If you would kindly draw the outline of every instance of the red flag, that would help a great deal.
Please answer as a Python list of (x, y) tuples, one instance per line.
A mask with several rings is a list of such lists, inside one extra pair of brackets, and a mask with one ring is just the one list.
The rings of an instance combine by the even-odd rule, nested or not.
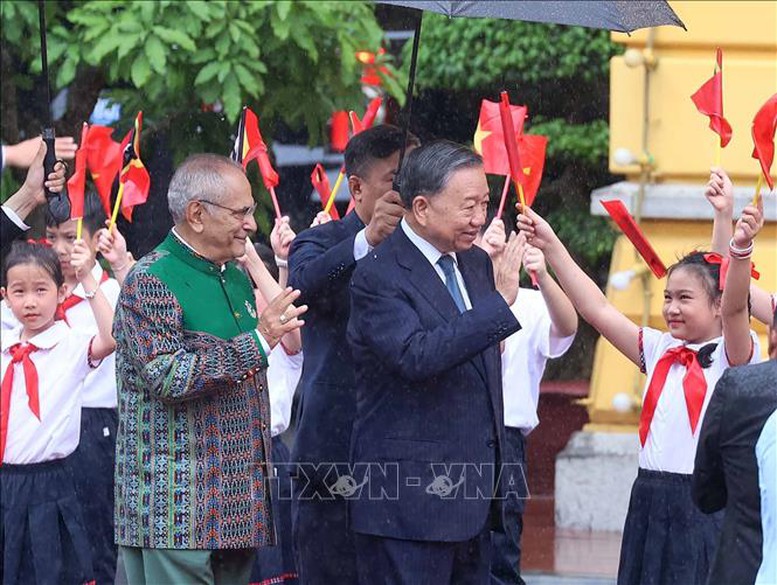
[(732, 138), (732, 128), (724, 116), (723, 111), (722, 51), (718, 47), (716, 55), (716, 65), (713, 76), (700, 87), (691, 97), (699, 112), (710, 117), (709, 127), (720, 136), (720, 147), (725, 147)]
[(120, 144), (112, 139), (113, 128), (93, 124), (89, 129), (87, 140), (86, 157), (86, 163), (107, 216), (111, 216), (111, 195), (114, 181), (122, 166), (122, 148)]
[(661, 278), (666, 274), (667, 270), (665, 266), (649, 242), (640, 228), (629, 213), (622, 201), (618, 200), (612, 200), (606, 201), (602, 200), (601, 203), (604, 207), (610, 216), (616, 223), (624, 234), (632, 243), (657, 278)]
[(538, 135), (530, 135), (524, 134), (517, 137), (517, 144), (524, 177), (524, 195), (527, 205), (531, 206), (535, 199), (542, 179), (548, 139), (546, 136)]
[(514, 182), (522, 187), (525, 186), (525, 177), (518, 150), (515, 128), (512, 119), (512, 113), (510, 107), (509, 97), (506, 91), (500, 92), (500, 105), (499, 103), (500, 116), (503, 132), (503, 137), (508, 159), (510, 170), (510, 174)]
[(75, 171), (73, 175), (67, 182), (67, 193), (70, 203), (70, 219), (74, 219), (83, 218), (84, 212), (84, 207), (85, 191), (88, 139), (89, 127), (87, 123), (83, 123), (81, 137), (78, 150), (75, 157)]
[[(326, 173), (322, 165), (319, 162), (314, 168), (311, 174), (311, 183), (319, 195), (322, 202), (322, 206), (325, 207), (329, 199), (331, 192), (330, 184)], [(339, 220), (340, 218), (339, 214), (335, 206), (332, 205), (329, 212), (330, 215), (333, 220)]]
[(364, 130), (369, 128), (373, 125), (378, 112), (382, 103), (382, 97), (379, 96), (370, 101), (365, 111), (363, 119), (360, 119), (354, 111), (349, 111), (349, 116), (351, 123), (353, 137)]
[(279, 183), (279, 178), (270, 161), (267, 146), (261, 135), (257, 115), (249, 108), (244, 106), (239, 125), (238, 133), (232, 155), (232, 159), (241, 164), (245, 170), (250, 160), (256, 160), (265, 186), (268, 190), (274, 189)]
[[(510, 175), (510, 167), (504, 140), (499, 107), (498, 103), (482, 99), (478, 124), (474, 137), (474, 148), (483, 158), (485, 172), (489, 174)], [(516, 135), (522, 134), (527, 110), (525, 106), (510, 105), (510, 111)]]
[(768, 185), (770, 190), (774, 189), (774, 184), (770, 174), (770, 169), (774, 158), (775, 144), (774, 145), (775, 131), (777, 128), (777, 93), (770, 97), (757, 113), (753, 121), (751, 131), (754, 144), (754, 149), (752, 157), (757, 159), (760, 163), (764, 178)]
[(146, 202), (150, 187), (150, 177), (141, 159), (140, 146), (140, 135), (142, 127), (142, 111), (137, 114), (133, 127), (125, 137), (121, 145), (123, 154), (123, 160), (121, 172), (119, 178), (120, 184), (123, 184), (123, 193), (121, 205), (121, 212), (128, 221), (132, 222), (132, 213), (135, 206)]

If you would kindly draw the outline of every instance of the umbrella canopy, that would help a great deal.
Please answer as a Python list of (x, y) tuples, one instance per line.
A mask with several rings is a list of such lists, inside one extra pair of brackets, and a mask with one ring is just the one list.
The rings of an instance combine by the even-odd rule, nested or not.
[(499, 18), (535, 22), (574, 25), (628, 33), (638, 29), (663, 25), (685, 26), (665, 0), (581, 0), (577, 1), (561, 0), (550, 1), (542, 0), (507, 1), (500, 0), (460, 1), (419, 1), (397, 0), (377, 0), (378, 3), (395, 5), (440, 13), (450, 17), (480, 17)]
[[(412, 110), (414, 85), (423, 11), (436, 12), (450, 17), (497, 18), (544, 23), (581, 26), (629, 33), (638, 29), (666, 25), (686, 27), (665, 0), (471, 0), (467, 1), (407, 0), (375, 0), (376, 3), (400, 6), (421, 11), (416, 24), (412, 50), (406, 101), (407, 106), (403, 129), (407, 136)], [(399, 157), (399, 167), (401, 168), (405, 153), (404, 140)], [(398, 190), (396, 178), (394, 188)]]

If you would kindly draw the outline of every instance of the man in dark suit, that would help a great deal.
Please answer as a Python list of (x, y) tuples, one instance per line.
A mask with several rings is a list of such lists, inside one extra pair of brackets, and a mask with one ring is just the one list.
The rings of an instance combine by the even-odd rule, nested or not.
[[(296, 434), (291, 460), (297, 464), (292, 507), (293, 528), (300, 581), (304, 585), (356, 584), (355, 552), (352, 537), (346, 523), (346, 501), (332, 488), (337, 476), (332, 470), (334, 464), (347, 465), (356, 398), (354, 369), (345, 335), (350, 309), (349, 282), (357, 262), (394, 230), (403, 213), (401, 201), (391, 188), (398, 163), (398, 155), (405, 137), (397, 127), (382, 125), (361, 132), (350, 140), (345, 151), (345, 166), (350, 191), (355, 201), (355, 209), (340, 221), (329, 222), (302, 232), (293, 242), (289, 258), (289, 285), (302, 291), (301, 302), (309, 306), (302, 335), (304, 356)], [(410, 147), (417, 145), (417, 139), (412, 135), (408, 141)]]
[(761, 499), (755, 445), (767, 420), (777, 407), (777, 356), (773, 349), (777, 344), (777, 314), (776, 312), (770, 334), (770, 360), (759, 364), (732, 368), (726, 371), (718, 382), (708, 407), (700, 434), (693, 476), (693, 496), (697, 506), (705, 513), (712, 513), (725, 508), (723, 527), (717, 552), (708, 581), (709, 585), (753, 585), (762, 559)]
[[(28, 170), (25, 181), (22, 185), (3, 205), (0, 214), (0, 252), (3, 256), (12, 242), (29, 228), (23, 221), (34, 209), (46, 202), (44, 187), (44, 173), (43, 162), (47, 147), (42, 140), (37, 153)], [(54, 171), (45, 182), (45, 186), (55, 193), (61, 192), (65, 183), (65, 166), (63, 162), (58, 162)]]
[[(480, 156), (464, 146), (443, 141), (423, 146), (409, 154), (400, 173), (400, 189), (406, 212), (400, 226), (358, 266), (353, 277), (348, 335), (357, 369), (357, 411), (352, 442), (352, 473), (350, 509), (350, 525), (355, 533), (360, 584), (488, 583), (491, 520), (498, 515), (495, 495), (505, 495), (497, 486), (504, 477), (499, 463), (504, 434), (499, 342), (521, 328), (510, 308), (517, 295), (521, 245), (513, 233), (495, 277), (488, 254), (473, 244), (486, 219), (489, 191)], [(520, 470), (510, 469), (513, 485), (521, 482)]]

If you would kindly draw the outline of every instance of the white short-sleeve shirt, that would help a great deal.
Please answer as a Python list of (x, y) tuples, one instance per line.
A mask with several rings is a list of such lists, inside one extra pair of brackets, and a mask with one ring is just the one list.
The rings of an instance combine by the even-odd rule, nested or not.
[[(14, 375), (10, 403), (6, 447), (3, 462), (10, 464), (31, 464), (64, 458), (73, 452), (79, 444), (82, 400), (80, 389), (85, 378), (91, 370), (88, 361), (88, 350), (92, 335), (69, 327), (59, 320), (48, 329), (29, 340), (38, 350), (31, 353), (30, 358), (36, 367), (39, 381), (38, 387), (40, 410), (40, 421), (29, 408), (25, 377), (21, 361), (14, 365)], [(4, 376), (11, 361), (10, 347), (19, 342), (22, 327), (2, 333), (1, 369)]]
[[(648, 388), (657, 363), (668, 349), (684, 346), (695, 351), (710, 343), (718, 344), (711, 355), (712, 364), (703, 370), (707, 388), (699, 420), (694, 433), (691, 429), (682, 383), (687, 368), (675, 362), (669, 369), (664, 387), (657, 402), (647, 437), (639, 456), (639, 466), (643, 469), (692, 475), (699, 436), (705, 414), (716, 384), (726, 369), (730, 367), (726, 354), (722, 336), (700, 344), (688, 344), (664, 332), (650, 328), (643, 328), (643, 353), (647, 380), (643, 393), (643, 398)], [(757, 335), (751, 331), (754, 348), (750, 363), (760, 362), (760, 348)]]
[[(113, 353), (104, 359), (96, 369), (92, 370), (85, 380), (82, 388), (83, 408), (117, 408), (117, 392), (115, 368), (115, 354)], [(93, 336), (97, 334), (98, 330), (94, 315), (88, 301), (84, 300), (68, 309), (65, 314), (70, 327), (83, 331)], [(111, 277), (102, 282), (103, 270), (97, 262), (91, 274), (100, 285), (101, 290), (111, 306), (114, 310), (121, 290), (117, 281)], [(2, 332), (5, 336), (7, 330), (16, 328), (20, 325), (7, 305), (4, 300), (1, 305), (2, 317)], [(80, 282), (72, 291), (73, 295), (83, 298), (85, 293)]]
[(273, 437), (280, 435), (289, 427), (291, 416), (293, 397), (301, 376), (303, 361), (303, 351), (293, 355), (288, 355), (280, 343), (269, 353), (268, 360), (267, 380), (269, 391), (271, 414), (271, 433)]
[(575, 335), (560, 337), (553, 335), (550, 315), (541, 292), (526, 288), (521, 288), (511, 309), (523, 328), (507, 338), (502, 356), (503, 393), (504, 399), (504, 418), (506, 426), (521, 429), (524, 435), (528, 435), (539, 423), (537, 412), (540, 384), (548, 359), (560, 357), (568, 350), (574, 340)]
[(762, 550), (762, 562), (755, 581), (755, 585), (774, 585), (777, 581), (777, 410), (769, 418), (763, 428), (756, 444), (755, 450), (759, 471), (759, 487), (761, 499), (761, 523), (763, 539)]

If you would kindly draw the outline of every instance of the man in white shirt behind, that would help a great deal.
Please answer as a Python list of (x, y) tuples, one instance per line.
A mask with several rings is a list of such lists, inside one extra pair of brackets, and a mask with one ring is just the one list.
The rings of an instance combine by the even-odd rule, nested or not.
[[(539, 289), (521, 288), (511, 309), (523, 328), (505, 340), (502, 353), (504, 412), (507, 442), (503, 459), (505, 463), (519, 465), (523, 472), (515, 487), (517, 494), (526, 491), (522, 498), (508, 497), (504, 503), (503, 524), (500, 530), (492, 531), (491, 585), (513, 584), (524, 585), (520, 570), (522, 521), (525, 499), (529, 494), (525, 484), (526, 472), (525, 438), (539, 423), (537, 412), (540, 384), (547, 360), (562, 356), (572, 344), (577, 330), (577, 315), (572, 304), (548, 272), (542, 251), (526, 244), (522, 262), (524, 269), (535, 275)], [(495, 218), (484, 233), (479, 244), (489, 255), (495, 265), (500, 262), (506, 239), (504, 224), (501, 219)]]

